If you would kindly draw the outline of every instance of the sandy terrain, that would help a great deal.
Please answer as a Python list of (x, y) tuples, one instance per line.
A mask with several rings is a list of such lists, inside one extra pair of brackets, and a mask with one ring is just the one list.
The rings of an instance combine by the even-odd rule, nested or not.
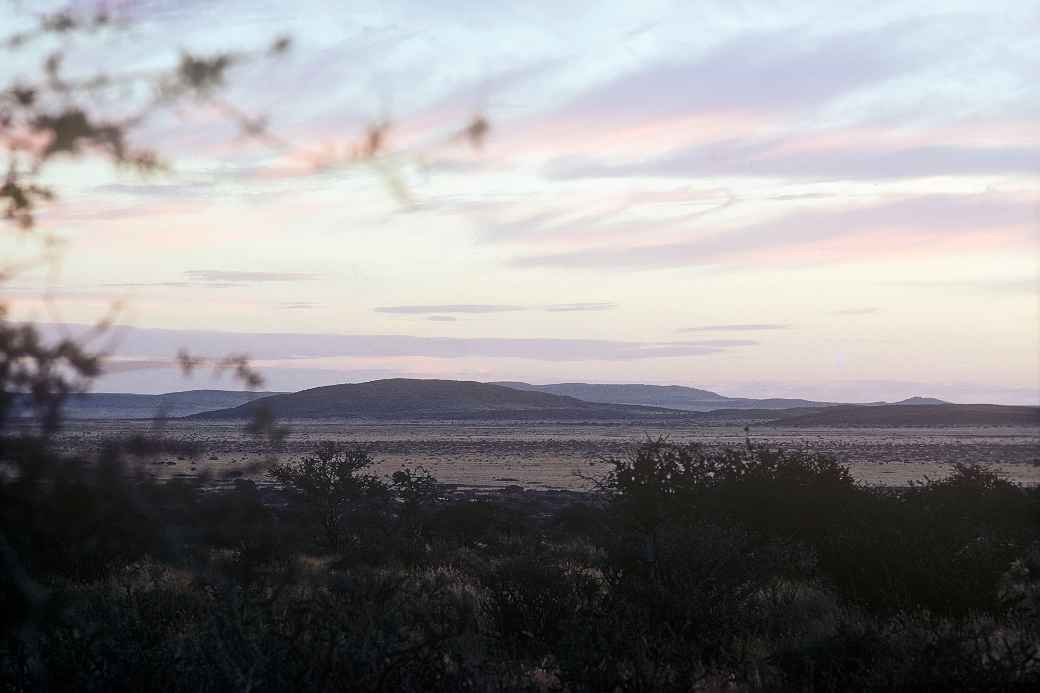
[[(307, 452), (317, 442), (325, 439), (366, 444), (377, 461), (377, 470), (384, 474), (404, 466), (426, 466), (441, 482), (476, 487), (502, 487), (512, 485), (545, 489), (582, 489), (590, 486), (586, 477), (601, 474), (605, 467), (598, 457), (622, 454), (626, 447), (648, 436), (669, 435), (672, 441), (697, 442), (707, 445), (742, 445), (745, 434), (741, 426), (703, 426), (664, 430), (622, 425), (375, 423), (294, 424), (279, 458), (292, 458)], [(750, 431), (752, 441), (791, 449), (810, 448), (833, 455), (850, 466), (855, 478), (869, 484), (904, 485), (910, 481), (944, 476), (954, 462), (988, 464), (1022, 484), (1040, 484), (1040, 430), (1020, 427), (882, 428), (813, 429), (760, 425)], [(272, 456), (264, 442), (242, 432), (240, 425), (175, 421), (165, 423), (162, 436), (196, 449), (165, 452), (147, 462), (157, 476), (195, 474), (207, 469), (220, 473), (234, 472)], [(135, 433), (155, 433), (154, 425), (147, 422), (79, 421), (69, 423), (58, 441), (68, 449), (97, 448), (106, 442)], [(260, 478), (255, 472), (242, 475)]]

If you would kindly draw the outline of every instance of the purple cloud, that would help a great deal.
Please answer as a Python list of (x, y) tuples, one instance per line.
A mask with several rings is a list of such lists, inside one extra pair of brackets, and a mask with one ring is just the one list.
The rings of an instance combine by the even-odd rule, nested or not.
[(920, 21), (909, 21), (865, 31), (851, 32), (819, 39), (805, 31), (793, 28), (738, 36), (694, 61), (651, 66), (601, 84), (572, 101), (554, 116), (570, 119), (631, 122), (651, 117), (679, 117), (698, 113), (740, 111), (770, 112), (811, 109), (868, 85), (876, 84), (904, 73), (924, 59), (907, 39), (922, 26)]
[[(260, 360), (279, 360), (348, 357), (516, 358), (558, 362), (595, 360), (626, 361), (656, 358), (700, 356), (719, 353), (728, 349), (757, 345), (754, 340), (719, 339), (690, 341), (642, 342), (614, 340), (535, 338), (470, 338), (420, 337), (405, 335), (353, 335), (278, 333), (240, 333), (196, 330), (170, 330), (121, 326), (112, 329), (109, 336), (116, 346), (116, 354), (139, 359), (170, 357), (181, 347), (196, 355), (213, 356), (241, 353)], [(86, 335), (91, 328), (81, 325), (47, 325), (47, 334)]]
[(901, 147), (875, 143), (855, 144), (845, 148), (833, 148), (811, 151), (784, 149), (787, 139), (754, 142), (725, 140), (704, 145), (693, 146), (646, 161), (613, 164), (585, 158), (564, 158), (550, 163), (544, 172), (549, 178), (568, 179), (597, 177), (602, 178), (640, 176), (688, 177), (693, 176), (732, 176), (864, 180), (963, 175), (1035, 174), (1040, 171), (1040, 146), (979, 146), (968, 143)]

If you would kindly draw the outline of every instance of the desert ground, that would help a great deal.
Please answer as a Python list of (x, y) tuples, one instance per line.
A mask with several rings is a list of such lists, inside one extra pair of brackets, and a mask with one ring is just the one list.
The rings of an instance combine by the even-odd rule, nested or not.
[(222, 476), (263, 479), (262, 463), (273, 458), (294, 458), (305, 454), (322, 439), (363, 444), (376, 460), (375, 470), (386, 475), (404, 466), (427, 468), (439, 481), (458, 487), (484, 489), (518, 486), (528, 489), (585, 490), (606, 470), (602, 457), (623, 454), (628, 447), (647, 437), (666, 435), (674, 442), (694, 442), (709, 446), (743, 445), (747, 435), (753, 443), (792, 449), (811, 449), (834, 456), (848, 465), (857, 480), (869, 484), (904, 486), (915, 480), (944, 478), (954, 463), (986, 464), (1013, 480), (1028, 485), (1040, 485), (1040, 429), (1031, 427), (825, 428), (754, 426), (746, 433), (741, 425), (648, 428), (642, 425), (602, 424), (414, 423), (291, 423), (283, 448), (274, 452), (266, 441), (244, 432), (239, 424), (170, 420), (160, 424), (146, 421), (69, 421), (58, 442), (69, 450), (98, 449), (106, 443), (137, 434), (157, 435), (171, 443), (167, 449), (143, 461), (148, 470), (160, 478), (209, 472)]

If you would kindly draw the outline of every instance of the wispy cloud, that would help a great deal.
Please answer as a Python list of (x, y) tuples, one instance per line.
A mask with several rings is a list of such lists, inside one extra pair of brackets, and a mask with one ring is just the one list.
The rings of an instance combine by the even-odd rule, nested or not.
[(205, 270), (188, 270), (183, 273), (189, 280), (207, 283), (224, 283), (228, 282), (239, 283), (286, 282), (308, 281), (316, 279), (321, 275), (309, 273), (253, 271)]
[[(200, 286), (200, 283), (183, 281), (159, 281), (155, 282), (107, 282), (100, 285), (107, 288), (147, 288), (151, 287), (162, 288), (187, 288)], [(209, 284), (207, 288), (224, 288), (234, 286), (234, 284), (224, 283), (219, 284)]]
[(642, 268), (715, 265), (735, 262), (819, 259), (865, 258), (874, 253), (891, 253), (908, 245), (927, 243), (928, 252), (933, 252), (944, 243), (960, 237), (984, 238), (1012, 234), (1031, 244), (1036, 242), (1036, 204), (1032, 200), (994, 195), (929, 195), (835, 209), (799, 211), (777, 219), (729, 229), (711, 230), (694, 225), (689, 231), (690, 239), (656, 245), (590, 247), (572, 251), (515, 258), (511, 264), (520, 267), (619, 267)]
[(428, 314), (447, 314), (451, 313), (474, 314), (513, 312), (526, 310), (524, 306), (496, 304), (442, 304), (438, 305), (400, 305), (375, 307), (375, 312), (391, 314), (419, 315)]
[(879, 313), (881, 309), (877, 307), (851, 307), (853, 308), (848, 308), (832, 311), (831, 315), (850, 316), (858, 316), (871, 315)]
[(448, 315), (430, 315), (427, 319), (431, 321), (440, 322), (456, 322), (458, 318)]
[[(169, 358), (171, 350), (182, 347), (201, 355), (247, 354), (252, 358), (266, 360), (291, 360), (342, 357), (418, 357), (453, 359), (482, 357), (524, 359), (554, 362), (589, 361), (634, 361), (647, 359), (704, 356), (721, 353), (730, 349), (754, 346), (759, 342), (743, 339), (720, 339), (647, 342), (596, 339), (419, 337), (407, 335), (363, 334), (356, 335), (281, 333), (246, 333), (138, 328), (122, 326), (113, 328), (111, 335), (118, 348), (117, 355), (138, 359)], [(88, 325), (44, 325), (46, 333), (75, 335), (88, 332)]]
[[(100, 285), (107, 288), (197, 288), (216, 289), (237, 288), (262, 283), (282, 283), (311, 281), (319, 279), (321, 275), (308, 273), (243, 271), (208, 270), (190, 270), (182, 273), (184, 280), (155, 281), (145, 282), (108, 282)], [(314, 306), (309, 302), (284, 303), (280, 308), (291, 308), (300, 309)]]
[(916, 19), (875, 29), (848, 32), (821, 38), (787, 28), (737, 36), (692, 61), (655, 64), (619, 77), (592, 88), (565, 106), (557, 115), (587, 122), (644, 120), (652, 116), (679, 116), (708, 111), (723, 112), (761, 111), (774, 112), (810, 109), (869, 85), (887, 80), (921, 62), (924, 56), (908, 40), (921, 25)]
[(789, 329), (791, 326), (787, 324), (765, 323), (749, 323), (747, 324), (718, 324), (684, 328), (677, 331), (690, 333), (701, 332), (734, 332), (757, 331), (772, 331)]
[(110, 183), (94, 186), (92, 192), (102, 194), (111, 194), (151, 198), (190, 198), (203, 196), (212, 193), (215, 183), (203, 181), (191, 182), (149, 183), (140, 182), (135, 184), (119, 183)]
[(168, 368), (174, 365), (173, 361), (169, 359), (117, 359), (109, 358), (104, 360), (103, 370), (104, 374), (108, 375), (146, 370), (151, 370), (161, 368)]
[(656, 228), (665, 223), (671, 226), (686, 224), (714, 215), (736, 204), (738, 200), (729, 188), (712, 186), (656, 189), (646, 187), (619, 195), (590, 194), (582, 196), (570, 195), (562, 199), (558, 194), (522, 202), (474, 201), (445, 206), (442, 211), (461, 213), (469, 218), (477, 229), (478, 241), (490, 243), (534, 244), (559, 242), (583, 236), (611, 233), (622, 236), (646, 235), (646, 230)]
[(608, 302), (580, 302), (574, 303), (533, 306), (498, 304), (459, 304), (382, 306), (375, 308), (375, 312), (391, 314), (417, 315), (434, 314), (444, 315), (449, 314), (486, 314), (531, 311), (562, 312), (591, 312), (612, 310), (617, 308), (617, 304)]
[(1035, 145), (1036, 127), (1020, 127), (995, 135), (1009, 141), (993, 143), (994, 133), (988, 127), (963, 127), (940, 132), (948, 139), (937, 139), (936, 135), (895, 135), (886, 130), (862, 129), (809, 132), (757, 138), (724, 139), (682, 147), (655, 157), (621, 162), (578, 156), (557, 158), (546, 167), (544, 175), (559, 179), (632, 177), (636, 176), (687, 177), (716, 176), (797, 179), (862, 180), (900, 179), (939, 176), (1034, 175), (1040, 171), (1040, 146)]
[(604, 302), (598, 303), (582, 303), (560, 304), (551, 304), (543, 307), (546, 312), (592, 312), (612, 310), (617, 308), (617, 304)]
[(1029, 295), (1036, 296), (1040, 295), (1040, 275), (1035, 277), (1004, 279), (994, 279), (990, 278), (980, 279), (948, 280), (917, 280), (885, 283), (890, 286), (895, 285), (908, 288), (947, 290), (970, 293), (1001, 295)]

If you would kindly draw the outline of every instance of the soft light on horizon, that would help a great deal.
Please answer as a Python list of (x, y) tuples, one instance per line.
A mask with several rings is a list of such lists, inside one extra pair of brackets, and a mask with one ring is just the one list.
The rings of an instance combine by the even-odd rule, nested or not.
[[(174, 174), (144, 179), (92, 163), (64, 162), (47, 173), (62, 199), (39, 217), (41, 226), (63, 238), (69, 263), (20, 275), (3, 287), (14, 318), (83, 326), (106, 316), (118, 301), (115, 368), (94, 389), (151, 392), (213, 386), (205, 379), (181, 380), (172, 365), (178, 345), (214, 356), (230, 345), (252, 354), (275, 390), (396, 376), (502, 380), (681, 384), (741, 396), (780, 396), (863, 402), (922, 395), (955, 401), (1040, 404), (1040, 98), (1034, 83), (1040, 59), (1040, 13), (1022, 3), (875, 4), (869, 14), (804, 2), (743, 13), (726, 4), (609, 3), (594, 12), (550, 4), (521, 7), (393, 2), (349, 7), (308, 0), (289, 10), (277, 3), (233, 1), (223, 5), (216, 25), (205, 2), (131, 2), (135, 33), (111, 44), (104, 63), (129, 67), (176, 56), (179, 47), (235, 49), (291, 33), (295, 47), (285, 60), (235, 72), (230, 96), (246, 110), (267, 113), (272, 129), (307, 152), (354, 142), (367, 123), (389, 118), (391, 142), (407, 154), (388, 164), (412, 199), (393, 194), (381, 172), (364, 166), (317, 171), (306, 160), (238, 140), (227, 123), (207, 112), (158, 121), (145, 132), (175, 164)], [(477, 113), (489, 118), (491, 136), (480, 151), (440, 141)], [(24, 249), (12, 234), (1, 241), (5, 256), (17, 257)], [(304, 353), (295, 335), (313, 336), (314, 350)]]

